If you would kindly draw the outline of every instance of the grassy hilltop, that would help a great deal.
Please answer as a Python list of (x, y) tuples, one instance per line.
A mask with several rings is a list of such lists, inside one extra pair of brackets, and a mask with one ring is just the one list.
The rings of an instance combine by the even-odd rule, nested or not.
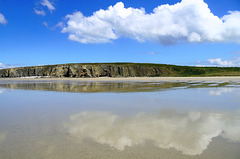
[(182, 77), (193, 76), (235, 76), (240, 76), (240, 67), (206, 67), (188, 66), (182, 66), (165, 64), (161, 64), (145, 63), (92, 63), (93, 65), (97, 65), (106, 64), (113, 65), (132, 66), (136, 66), (155, 67), (160, 68), (168, 72), (168, 75), (174, 77), (179, 77), (184, 76)]

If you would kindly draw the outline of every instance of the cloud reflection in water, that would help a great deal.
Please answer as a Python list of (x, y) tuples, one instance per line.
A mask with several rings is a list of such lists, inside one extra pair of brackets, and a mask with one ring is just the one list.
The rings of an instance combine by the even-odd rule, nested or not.
[(228, 87), (230, 88), (226, 87), (223, 87), (219, 88), (213, 89), (208, 92), (208, 95), (215, 96), (221, 96), (223, 94), (227, 93), (231, 93), (235, 91), (237, 91), (235, 92), (239, 91), (239, 89)]
[(0, 144), (4, 141), (6, 140), (7, 136), (7, 132), (3, 132), (1, 133), (0, 134)]
[(161, 111), (160, 113), (150, 114), (140, 113), (134, 116), (128, 117), (123, 117), (107, 112), (83, 112), (70, 116), (70, 121), (64, 124), (71, 135), (77, 138), (81, 141), (85, 138), (90, 138), (101, 144), (106, 144), (119, 150), (124, 150), (126, 146), (131, 146), (143, 144), (148, 140), (152, 141), (157, 146), (161, 148), (173, 148), (187, 155), (194, 155), (201, 154), (208, 146), (214, 137), (220, 136), (233, 141), (240, 141), (240, 113), (210, 113), (198, 111), (196, 112), (180, 113), (173, 111)]
[(6, 90), (4, 89), (0, 89), (0, 94), (4, 92)]

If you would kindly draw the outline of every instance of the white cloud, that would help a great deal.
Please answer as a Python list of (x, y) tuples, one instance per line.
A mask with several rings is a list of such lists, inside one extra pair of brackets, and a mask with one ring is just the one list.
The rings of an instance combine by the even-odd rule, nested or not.
[(48, 23), (46, 22), (41, 23), (46, 27), (48, 28)]
[[(39, 2), (41, 3), (37, 5), (35, 9), (34, 7), (34, 12), (38, 15), (40, 15), (45, 16), (46, 14), (46, 13), (42, 8), (42, 6), (45, 7), (47, 7), (50, 12), (52, 13), (53, 10), (55, 10), (55, 8), (53, 4), (53, 2), (51, 2), (48, 0), (42, 0)], [(40, 4), (41, 6), (39, 6)]]
[(62, 28), (66, 25), (62, 22), (59, 22), (56, 26), (55, 24), (55, 28)]
[(146, 41), (150, 41), (163, 44), (172, 44), (182, 42), (233, 42), (240, 43), (240, 11), (230, 12), (221, 18), (214, 15), (203, 0), (182, 0), (181, 2), (173, 5), (161, 5), (155, 8), (152, 13), (146, 13), (143, 7), (139, 9), (135, 8), (125, 8), (123, 3), (119, 2), (113, 6), (108, 7), (106, 10), (101, 9), (93, 13), (93, 16), (86, 17), (80, 12), (78, 11), (72, 14), (66, 15), (67, 21), (66, 27), (63, 27), (62, 32), (69, 34), (68, 38), (71, 40), (77, 41), (81, 43), (108, 43), (121, 37), (126, 37), (135, 39), (141, 42)]
[(126, 146), (132, 146), (142, 144), (149, 140), (154, 142), (155, 145), (161, 148), (173, 148), (185, 154), (192, 155), (197, 155), (202, 153), (209, 145), (214, 137), (220, 136), (233, 141), (240, 141), (240, 129), (239, 125), (240, 123), (239, 112), (225, 113), (227, 114), (212, 112), (209, 113), (200, 111), (196, 112), (179, 113), (175, 112), (167, 111), (156, 114), (149, 114), (141, 113), (127, 118), (106, 112), (83, 112), (70, 116), (70, 121), (64, 125), (69, 131), (69, 133), (81, 141), (85, 138), (90, 138), (101, 144), (106, 144), (119, 150), (124, 150)]
[(238, 57), (233, 58), (235, 59), (229, 60), (223, 60), (222, 58), (208, 59), (207, 62), (212, 65), (216, 66), (231, 67), (240, 67), (240, 58)]
[(203, 62), (199, 61), (197, 61), (198, 65), (195, 66), (202, 67), (213, 67), (211, 66), (218, 67), (240, 67), (240, 57), (235, 57), (231, 59), (214, 58), (207, 59), (207, 60)]
[(234, 66), (234, 63), (232, 61), (228, 60), (222, 60), (222, 58), (217, 58), (215, 59), (208, 59), (207, 61), (211, 64), (218, 66)]
[(38, 10), (34, 8), (34, 12), (38, 15), (40, 15), (45, 16), (46, 14), (44, 10)]
[(3, 69), (7, 67), (7, 66), (1, 63), (0, 64), (0, 69)]
[(2, 63), (0, 63), (0, 69), (10, 68), (15, 67), (17, 66), (11, 65), (6, 65)]
[(48, 0), (42, 0), (41, 3), (42, 5), (47, 7), (51, 12), (56, 9), (55, 8), (55, 6), (54, 8), (53, 3)]
[(161, 52), (138, 52), (138, 54), (149, 54), (150, 55), (159, 54)]
[(4, 15), (0, 13), (0, 23), (3, 24), (7, 24), (7, 20), (5, 19)]

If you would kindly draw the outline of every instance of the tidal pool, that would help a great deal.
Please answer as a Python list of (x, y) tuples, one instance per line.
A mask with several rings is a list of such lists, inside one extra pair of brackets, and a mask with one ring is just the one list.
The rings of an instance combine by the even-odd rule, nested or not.
[(96, 82), (62, 81), (30, 81), (0, 81), (0, 158), (3, 159), (75, 159), (93, 158), (100, 159), (131, 158), (157, 159), (155, 158), (172, 159), (190, 158), (193, 159), (239, 159), (240, 153), (240, 82), (189, 81), (169, 82)]

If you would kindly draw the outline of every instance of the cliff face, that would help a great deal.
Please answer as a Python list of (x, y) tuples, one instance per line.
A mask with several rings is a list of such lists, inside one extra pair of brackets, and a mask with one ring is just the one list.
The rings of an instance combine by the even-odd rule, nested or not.
[(165, 68), (154, 66), (136, 65), (138, 64), (130, 65), (107, 64), (65, 64), (63, 65), (58, 65), (38, 66), (30, 67), (12, 68), (0, 70), (0, 77), (2, 78), (11, 77), (9, 78), (16, 77), (39, 76), (60, 77), (58, 78), (65, 77), (74, 77), (78, 78), (85, 77), (141, 77), (148, 76), (146, 77), (163, 76), (169, 76), (171, 71), (171, 70)]
[(184, 77), (191, 76), (240, 76), (240, 67), (202, 67), (180, 66), (173, 65), (138, 63), (115, 63), (109, 64), (101, 63), (93, 64), (64, 64), (56, 65), (36, 66), (30, 67), (12, 68), (0, 70), (0, 78), (26, 77), (31, 76), (39, 76), (44, 77), (44, 76), (61, 78), (62, 77), (80, 78), (89, 77), (147, 77), (158, 77), (163, 76), (167, 77), (172, 76), (180, 76)]

